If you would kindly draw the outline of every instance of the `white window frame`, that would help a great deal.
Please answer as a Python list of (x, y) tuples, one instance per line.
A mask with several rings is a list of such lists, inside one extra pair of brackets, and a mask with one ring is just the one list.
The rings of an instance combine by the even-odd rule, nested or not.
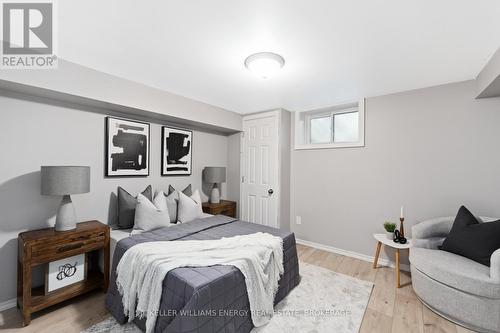
[[(304, 117), (304, 121), (300, 121), (301, 115), (305, 111), (299, 111), (295, 112), (295, 131), (294, 135), (295, 139), (295, 150), (316, 149), (347, 148), (356, 147), (365, 147), (365, 106), (364, 99), (363, 99), (357, 103), (357, 106), (345, 107), (346, 108), (333, 107), (326, 109), (316, 111), (318, 112), (311, 111), (307, 111), (307, 113)], [(352, 112), (358, 112), (358, 130), (359, 136), (358, 141), (352, 142), (340, 142), (318, 143), (316, 144), (310, 143), (310, 120), (314, 118), (319, 118), (327, 116), (332, 117), (332, 125), (334, 127), (333, 118), (335, 114), (351, 113)], [(334, 139), (333, 128), (332, 126), (332, 141)], [(301, 133), (303, 133), (304, 138), (301, 138)], [(303, 140), (306, 142), (301, 142)]]

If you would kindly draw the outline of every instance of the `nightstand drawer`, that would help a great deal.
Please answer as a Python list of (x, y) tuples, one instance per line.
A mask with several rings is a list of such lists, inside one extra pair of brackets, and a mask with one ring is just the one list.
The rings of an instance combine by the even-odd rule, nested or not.
[(105, 240), (105, 235), (103, 230), (102, 232), (85, 234), (69, 237), (63, 241), (53, 242), (48, 242), (33, 244), (32, 249), (32, 260), (33, 264), (41, 263), (55, 260), (58, 258), (62, 258), (89, 251), (103, 247)]
[(231, 207), (226, 208), (222, 209), (216, 213), (219, 214), (233, 217), (234, 215), (235, 217), (235, 209)]

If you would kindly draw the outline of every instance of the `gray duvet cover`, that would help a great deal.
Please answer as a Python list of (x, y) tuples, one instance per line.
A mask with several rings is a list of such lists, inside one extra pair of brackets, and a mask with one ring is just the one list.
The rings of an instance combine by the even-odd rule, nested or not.
[[(155, 333), (183, 333), (250, 332), (253, 327), (244, 277), (240, 271), (232, 266), (217, 265), (208, 267), (192, 267), (178, 268), (168, 273), (163, 282), (163, 289)], [(116, 287), (116, 266), (126, 250), (135, 245), (144, 242), (178, 240), (205, 240), (249, 234), (257, 232), (267, 232), (283, 239), (284, 261), (284, 273), (279, 282), (279, 288), (275, 298), (275, 304), (281, 301), (300, 281), (295, 239), (293, 233), (224, 216), (218, 215), (182, 224), (158, 229), (129, 237), (118, 242), (113, 258), (109, 289), (106, 299), (106, 306), (118, 322), (123, 324), (128, 320), (124, 315), (121, 297)], [(144, 331), (144, 320), (135, 319), (135, 323)]]

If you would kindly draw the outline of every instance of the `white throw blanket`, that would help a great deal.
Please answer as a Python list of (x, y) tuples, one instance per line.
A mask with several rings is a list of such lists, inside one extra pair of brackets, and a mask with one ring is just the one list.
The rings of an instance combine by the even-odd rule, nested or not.
[(126, 251), (117, 266), (117, 285), (122, 298), (125, 314), (131, 322), (137, 314), (140, 318), (146, 316), (146, 333), (152, 333), (155, 326), (162, 293), (162, 283), (167, 273), (171, 270), (181, 267), (193, 267), (219, 265), (231, 265), (239, 269), (244, 276), (248, 294), (252, 320), (253, 324), (258, 327), (266, 324), (272, 318), (274, 297), (278, 289), (279, 276), (283, 273), (283, 252), (282, 239), (266, 233), (259, 232), (254, 234), (238, 236), (213, 240), (160, 241), (137, 244)]

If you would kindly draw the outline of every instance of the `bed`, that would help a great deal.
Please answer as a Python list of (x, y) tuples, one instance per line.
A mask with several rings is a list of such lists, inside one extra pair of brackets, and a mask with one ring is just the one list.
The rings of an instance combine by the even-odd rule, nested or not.
[[(163, 288), (158, 317), (155, 328), (155, 333), (181, 333), (249, 332), (253, 329), (244, 277), (239, 270), (232, 266), (217, 266), (206, 267), (190, 267), (178, 268), (168, 273), (163, 282)], [(295, 238), (293, 233), (220, 215), (195, 220), (190, 222), (138, 234), (130, 235), (130, 231), (112, 231), (112, 267), (110, 279), (110, 286), (106, 299), (106, 307), (119, 323), (125, 323), (127, 319), (124, 314), (121, 298), (116, 286), (116, 267), (120, 259), (127, 249), (139, 243), (164, 240), (207, 240), (262, 232), (266, 232), (283, 239), (284, 263), (284, 273), (280, 279), (278, 292), (275, 297), (275, 304), (282, 300), (300, 281)], [(144, 331), (145, 320), (135, 319), (136, 325)]]

